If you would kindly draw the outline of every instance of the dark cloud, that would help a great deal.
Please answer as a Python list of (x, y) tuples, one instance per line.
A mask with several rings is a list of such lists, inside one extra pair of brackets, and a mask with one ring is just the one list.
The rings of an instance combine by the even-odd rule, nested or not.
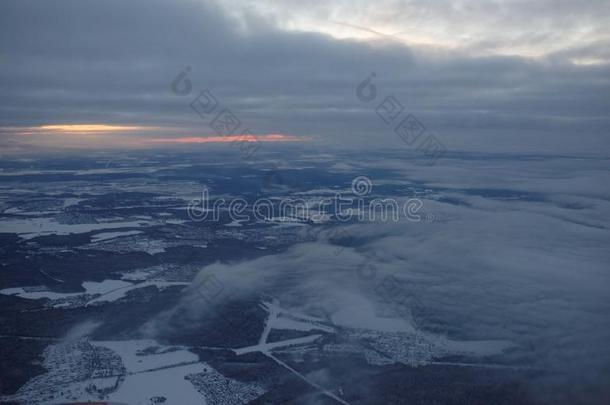
[[(251, 12), (239, 18), (228, 14), (224, 8), (209, 2), (111, 1), (86, 2), (62, 0), (56, 2), (4, 1), (0, 7), (0, 126), (13, 126), (81, 122), (102, 122), (186, 127), (203, 134), (211, 132), (188, 107), (188, 100), (170, 93), (170, 82), (186, 66), (192, 66), (191, 78), (195, 91), (208, 87), (220, 101), (230, 107), (254, 133), (280, 132), (313, 136), (326, 141), (344, 143), (375, 140), (375, 144), (391, 145), (397, 141), (372, 111), (386, 95), (394, 94), (408, 111), (415, 113), (428, 127), (448, 138), (477, 131), (491, 136), (504, 130), (529, 131), (567, 138), (575, 133), (604, 133), (610, 126), (607, 112), (610, 108), (610, 69), (607, 64), (575, 65), (567, 58), (572, 55), (608, 54), (604, 43), (589, 45), (586, 50), (570, 49), (539, 60), (501, 56), (473, 56), (467, 52), (405, 46), (394, 41), (359, 42), (352, 40), (338, 40), (324, 34), (282, 30), (274, 20)], [(374, 70), (380, 96), (367, 105), (355, 99), (355, 86)]]

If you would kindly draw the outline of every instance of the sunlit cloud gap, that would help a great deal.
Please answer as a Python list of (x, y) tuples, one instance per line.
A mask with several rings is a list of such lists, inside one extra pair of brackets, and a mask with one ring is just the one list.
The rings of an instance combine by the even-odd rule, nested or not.
[(8, 127), (0, 128), (0, 130), (18, 135), (60, 134), (76, 134), (99, 133), (113, 133), (124, 132), (147, 131), (159, 130), (159, 127), (144, 126), (122, 125), (90, 124), (59, 124), (55, 125), (45, 125), (29, 127)]
[(137, 131), (146, 129), (146, 127), (138, 126), (105, 125), (101, 124), (79, 125), (81, 124), (72, 124), (68, 125), (45, 125), (40, 127), (41, 130), (45, 130), (59, 132), (104, 132), (127, 131)]

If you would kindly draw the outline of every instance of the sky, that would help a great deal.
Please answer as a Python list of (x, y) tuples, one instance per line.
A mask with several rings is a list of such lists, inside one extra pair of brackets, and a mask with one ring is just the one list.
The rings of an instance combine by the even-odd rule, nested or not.
[[(99, 1), (58, 0), (54, 1), (6, 0), (0, 3), (0, 148), (7, 153), (68, 148), (138, 148), (233, 141), (244, 134), (266, 141), (353, 147), (397, 147), (401, 142), (375, 111), (390, 95), (450, 149), (534, 152), (607, 153), (610, 124), (610, 6), (608, 1), (571, 2), (562, 0), (518, 1), (294, 1), (246, 0), (224, 1), (161, 1), (157, 0)], [(220, 134), (211, 123), (226, 108), (241, 125), (229, 134)], [(190, 105), (204, 89), (216, 102), (217, 108), (203, 118)], [(358, 85), (373, 73), (376, 98), (367, 102), (358, 97)]]

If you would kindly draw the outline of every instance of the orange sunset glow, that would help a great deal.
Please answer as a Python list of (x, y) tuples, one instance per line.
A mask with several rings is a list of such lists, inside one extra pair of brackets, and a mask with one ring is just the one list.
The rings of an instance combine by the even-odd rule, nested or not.
[(158, 130), (158, 127), (145, 126), (125, 125), (90, 124), (54, 124), (52, 125), (46, 125), (23, 127), (0, 127), (0, 130), (17, 135), (34, 135), (57, 134), (95, 134), (114, 133)]
[(138, 131), (146, 129), (148, 127), (138, 126), (107, 125), (103, 124), (91, 124), (87, 125), (75, 124), (69, 124), (65, 125), (43, 125), (38, 128), (43, 131), (61, 132), (65, 133), (78, 132), (106, 132), (129, 131)]
[(137, 149), (142, 148), (154, 148), (160, 145), (175, 146), (190, 144), (215, 144), (245, 142), (299, 142), (312, 140), (312, 138), (278, 133), (256, 134), (193, 136), (187, 134), (193, 130), (185, 128), (166, 127), (126, 124), (104, 124), (100, 123), (78, 124), (49, 124), (34, 126), (10, 127), (0, 127), (0, 133), (3, 133), (20, 137), (23, 144), (51, 147), (78, 148), (95, 148), (99, 147), (116, 148), (128, 147)]

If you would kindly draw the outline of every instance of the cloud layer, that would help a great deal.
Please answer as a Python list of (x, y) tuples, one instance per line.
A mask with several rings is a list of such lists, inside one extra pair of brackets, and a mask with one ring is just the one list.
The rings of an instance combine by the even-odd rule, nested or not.
[[(456, 3), (449, 7), (393, 2), (374, 8), (363, 3), (349, 14), (343, 2), (320, 3), (299, 14), (309, 23), (287, 23), (287, 10), (298, 5), (267, 3), (186, 1), (172, 2), (131, 0), (127, 2), (62, 0), (53, 3), (30, 1), (4, 1), (0, 7), (0, 127), (75, 124), (107, 124), (169, 127), (164, 133), (138, 133), (125, 136), (172, 137), (177, 126), (192, 136), (215, 135), (213, 131), (188, 105), (197, 92), (206, 88), (252, 132), (310, 136), (319, 141), (336, 144), (396, 145), (396, 139), (373, 110), (386, 96), (394, 95), (408, 112), (415, 114), (429, 130), (442, 135), (451, 148), (474, 149), (494, 138), (505, 141), (513, 134), (528, 134), (517, 142), (527, 149), (531, 144), (584, 145), (586, 150), (596, 150), (609, 127), (610, 94), (607, 31), (601, 24), (607, 11), (599, 2), (586, 7), (548, 2), (526, 6), (511, 2), (490, 6)], [(374, 34), (372, 38), (337, 37), (315, 28), (313, 22), (334, 19), (356, 25), (369, 23), (368, 14), (376, 31), (383, 23), (397, 29), (403, 17), (415, 21), (415, 31), (424, 33), (423, 24), (441, 32), (437, 37), (460, 38), (460, 28), (476, 32), (464, 46), (449, 47), (440, 40), (429, 44), (406, 43)], [(522, 52), (498, 52), (505, 42), (517, 50), (535, 43), (534, 21), (544, 26), (539, 43), (554, 45), (532, 60)], [(378, 99), (364, 104), (354, 96), (357, 85), (372, 72), (377, 73)], [(170, 82), (189, 65), (193, 93), (187, 97), (172, 94)], [(17, 138), (9, 130), (0, 130), (5, 143)], [(596, 61), (584, 64), (575, 59)]]

